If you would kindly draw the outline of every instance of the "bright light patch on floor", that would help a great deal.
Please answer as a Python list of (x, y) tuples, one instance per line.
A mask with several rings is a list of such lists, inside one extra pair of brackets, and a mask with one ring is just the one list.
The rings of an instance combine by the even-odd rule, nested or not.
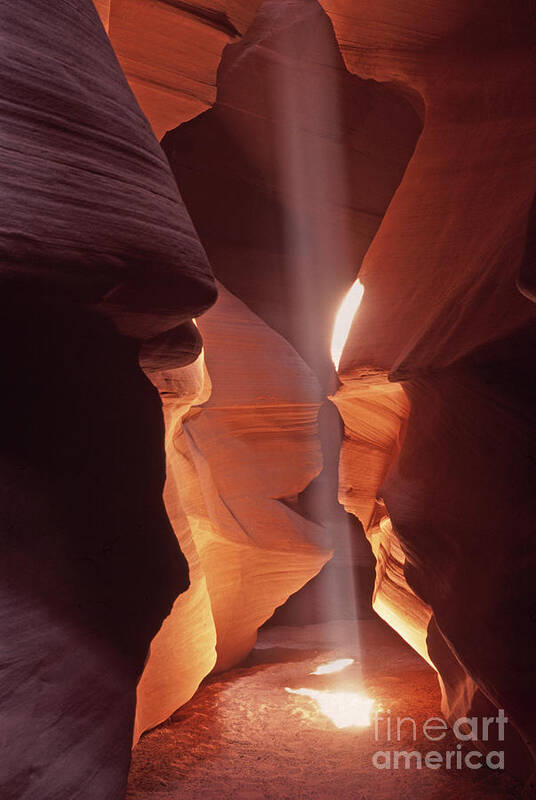
[(365, 695), (353, 692), (341, 691), (330, 692), (304, 688), (292, 689), (287, 687), (286, 692), (307, 697), (316, 703), (320, 712), (332, 722), (338, 729), (353, 727), (368, 727), (371, 723), (370, 717), (374, 701)]
[(338, 659), (323, 665), (318, 666), (314, 671), (309, 674), (316, 675), (321, 675), (330, 674), (342, 671), (347, 667), (354, 663), (354, 659), (350, 658), (344, 659)]
[(360, 281), (356, 280), (346, 295), (336, 315), (331, 342), (331, 356), (336, 370), (338, 370), (340, 361), (352, 323), (363, 296), (364, 288)]

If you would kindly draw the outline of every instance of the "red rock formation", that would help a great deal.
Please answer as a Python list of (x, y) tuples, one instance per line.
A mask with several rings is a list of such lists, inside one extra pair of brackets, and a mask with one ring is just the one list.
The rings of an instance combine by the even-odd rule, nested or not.
[(216, 87), (216, 75), (223, 48), (246, 30), (262, 0), (204, 0), (199, 3), (174, 0), (96, 0), (103, 19), (109, 19), (108, 31), (118, 58), (141, 107), (148, 117), (158, 138), (171, 128), (197, 115), (211, 106), (215, 99)]
[[(403, 382), (411, 404), (406, 437), (394, 469), (380, 487), (395, 454), (387, 454), (370, 488), (368, 502), (382, 495), (404, 555), (405, 592), (392, 595), (391, 617), (404, 618), (409, 603), (408, 587), (432, 610), (428, 651), (442, 675), (446, 711), (453, 717), (477, 708), (503, 707), (526, 743), (533, 751), (534, 729), (530, 714), (535, 662), (533, 624), (534, 595), (529, 576), (534, 552), (526, 533), (534, 514), (529, 490), (534, 452), (530, 360), (534, 306), (519, 293), (517, 283), (530, 296), (530, 248), (518, 280), (527, 217), (534, 190), (534, 83), (531, 76), (531, 49), (535, 33), (530, 3), (490, 7), (480, 2), (449, 2), (434, 10), (419, 1), (403, 8), (389, 2), (371, 5), (325, 0), (348, 68), (360, 76), (396, 82), (408, 92), (418, 92), (425, 104), (425, 126), (407, 170), (359, 273), (366, 290), (341, 362), (341, 410), (349, 416), (349, 440), (343, 451), (342, 497), (347, 508), (362, 514), (363, 500), (352, 498), (352, 486), (362, 486), (360, 451), (353, 442), (370, 420), (366, 387), (360, 381), (376, 382), (374, 416), (382, 411), (385, 375)], [(394, 433), (387, 417), (383, 431), (374, 434), (371, 453)], [(526, 754), (513, 733), (511, 745), (518, 753), (517, 769), (527, 772)], [(426, 632), (426, 616), (422, 617), (421, 643)], [(406, 622), (395, 626), (404, 635)]]
[[(519, 272), (526, 218), (534, 188), (533, 109), (530, 51), (535, 36), (530, 2), (491, 8), (479, 0), (464, 3), (454, 0), (434, 9), (418, 0), (402, 7), (387, 0), (374, 4), (324, 0), (348, 70), (358, 77), (395, 85), (423, 114), (426, 124), (414, 155), (361, 270), (366, 296), (349, 339), (341, 369), (343, 386), (336, 399), (347, 420), (349, 436), (342, 460), (342, 500), (364, 520), (379, 562), (375, 604), (441, 672), (447, 710), (452, 714), (483, 705), (482, 689), (493, 701), (507, 704), (525, 737), (532, 741), (531, 722), (525, 718), (532, 660), (514, 695), (508, 692), (516, 652), (524, 652), (520, 629), (530, 629), (530, 590), (520, 578), (516, 598), (504, 591), (497, 601), (498, 616), (526, 617), (508, 636), (491, 621), (489, 608), (477, 608), (472, 618), (452, 593), (468, 598), (454, 576), (460, 573), (481, 598), (490, 598), (506, 558), (507, 522), (500, 527), (492, 514), (514, 516), (530, 502), (524, 495), (514, 503), (501, 462), (511, 464), (514, 435), (499, 442), (491, 455), (481, 443), (500, 424), (512, 432), (517, 422), (513, 414), (493, 412), (494, 405), (511, 409), (527, 420), (527, 400), (506, 386), (504, 358), (491, 349), (485, 351), (497, 384), (491, 393), (471, 355), (492, 341), (512, 336), (533, 318), (534, 256), (531, 244)], [(301, 196), (278, 186), (272, 148), (256, 149), (269, 127), (282, 130), (276, 139), (288, 142), (289, 119), (280, 121), (263, 89), (262, 76), (272, 71), (278, 85), (293, 86), (293, 75), (300, 74), (298, 95), (307, 98), (307, 85), (291, 54), (295, 31), (290, 36), (282, 3), (284, 25), (272, 24), (272, 38), (263, 36), (263, 51), (255, 47), (255, 31), (277, 6), (267, 3), (247, 39), (227, 52), (221, 72), (221, 90), (215, 109), (174, 134), (180, 152), (166, 144), (185, 189), (188, 203), (219, 276), (253, 308), (292, 341), (288, 308), (280, 314), (264, 288), (255, 295), (245, 278), (248, 263), (265, 264), (273, 283), (283, 246), (270, 258), (270, 244), (283, 238), (281, 219), (290, 218), (294, 231), (305, 223), (303, 239), (316, 242), (316, 227), (302, 211), (285, 214), (258, 187), (273, 186), (285, 199), (284, 210), (318, 196), (309, 166), (335, 161), (315, 145), (303, 151)], [(195, 75), (185, 102), (178, 84), (170, 93), (177, 117), (190, 116), (212, 101), (217, 50), (226, 37), (202, 30), (209, 43), (201, 60), (207, 88), (197, 89)], [(350, 241), (351, 256), (342, 258), (341, 289), (360, 259), (353, 238), (359, 219), (352, 215), (348, 226), (334, 220), (331, 242)], [(123, 58), (137, 92), (147, 91), (155, 128), (170, 119), (155, 86), (164, 84), (162, 66), (150, 89), (139, 89), (125, 46)], [(379, 488), (397, 455), (407, 412), (399, 387), (384, 384), (386, 375), (406, 382), (414, 405), (408, 422), (408, 442), (383, 491)], [(491, 646), (502, 653), (503, 665), (496, 667), (473, 647), (480, 625), (486, 626)], [(461, 453), (479, 476), (491, 474), (490, 486), (466, 494), (474, 474), (455, 471)], [(194, 25), (185, 8), (168, 12), (157, 6), (171, 26)], [(495, 538), (483, 574), (475, 555), (489, 548), (489, 529)], [(431, 493), (445, 494), (442, 522), (435, 504), (426, 512)], [(509, 360), (524, 350), (522, 340), (504, 340)], [(311, 66), (319, 52), (315, 37), (307, 67), (322, 84), (322, 71)], [(346, 191), (353, 192), (371, 161), (368, 154)], [(464, 425), (471, 414), (487, 421), (488, 431)], [(453, 464), (437, 487), (436, 460)], [(288, 145), (281, 161), (296, 166), (296, 149)], [(525, 567), (513, 558), (508, 575), (524, 574)], [(225, 24), (231, 19), (229, 8), (210, 6), (210, 14), (223, 12)], [(343, 96), (352, 79), (340, 77), (336, 89)], [(223, 151), (234, 176), (218, 166)], [(380, 157), (393, 147), (394, 139), (380, 147)], [(329, 203), (322, 204), (322, 219), (330, 219)], [(413, 488), (413, 473), (421, 475), (422, 487)], [(511, 381), (520, 383), (523, 371), (520, 365)], [(338, 56), (334, 49), (327, 62), (334, 68)], [(319, 339), (325, 344), (325, 326), (319, 324)], [(368, 193), (377, 183), (369, 179), (363, 182)], [(383, 493), (391, 520), (377, 497)], [(374, 226), (360, 244), (365, 250)], [(521, 456), (515, 471), (530, 462)], [(239, 75), (243, 64), (250, 66), (244, 78)], [(434, 436), (443, 447), (431, 449)], [(427, 571), (437, 579), (430, 587)], [(442, 391), (452, 399), (447, 408)], [(325, 261), (325, 245), (317, 250)]]
[[(529, 354), (534, 351), (534, 325), (507, 339), (490, 344), (436, 375), (414, 379), (404, 384), (412, 405), (401, 456), (381, 490), (392, 520), (407, 555), (405, 573), (409, 584), (434, 612), (436, 634), (429, 651), (447, 685), (444, 702), (447, 712), (464, 714), (482, 702), (473, 695), (482, 693), (497, 707), (505, 709), (511, 725), (515, 726), (530, 747), (533, 741), (532, 698), (536, 657), (534, 622), (533, 541), (529, 532), (535, 511), (531, 462), (534, 452), (534, 376)], [(442, 636), (466, 672), (453, 683), (449, 661), (441, 656), (437, 633)], [(506, 754), (509, 768), (527, 769), (526, 759), (516, 752)], [(514, 747), (513, 732), (508, 735), (507, 746)]]
[[(534, 315), (533, 307), (519, 294), (514, 279), (523, 250), (526, 219), (534, 191), (532, 130), (534, 107), (534, 86), (530, 76), (532, 27), (528, 3), (520, 3), (515, 13), (507, 4), (490, 15), (482, 2), (463, 3), (452, 0), (436, 15), (416, 1), (413, 9), (404, 8), (403, 15), (418, 20), (413, 31), (402, 33), (399, 7), (388, 2), (365, 9), (359, 3), (344, 20), (337, 12), (342, 3), (327, 3), (348, 67), (357, 74), (385, 81), (399, 81), (424, 98), (426, 124), (405, 176), (363, 265), (361, 279), (366, 285), (365, 297), (348, 343), (342, 367), (343, 375), (353, 364), (370, 366), (401, 376), (449, 364), (490, 339), (513, 332)], [(389, 281), (385, 280), (385, 263), (389, 264)], [(356, 36), (352, 46), (346, 44), (349, 36)]]
[(406, 556), (394, 531), (384, 504), (379, 496), (379, 489), (400, 449), (409, 409), (406, 396), (400, 384), (362, 378), (344, 383), (333, 399), (345, 423), (345, 437), (340, 463), (339, 496), (345, 507), (361, 520), (376, 559), (376, 579), (372, 602), (377, 613), (391, 625), (431, 664), (426, 643), (426, 633), (431, 614), (429, 607), (412, 591), (404, 575)]
[(291, 346), (222, 287), (214, 309), (199, 321), (206, 350), (208, 372), (202, 356), (190, 367), (147, 372), (163, 398), (166, 423), (167, 478), (165, 494), (166, 508), (190, 567), (190, 589), (179, 597), (151, 646), (151, 654), (139, 686), (135, 737), (168, 717), (192, 696), (201, 681), (215, 666), (220, 671), (241, 662), (254, 644), (258, 629), (279, 605), (317, 573), (332, 553), (328, 533), (288, 505), (322, 468), (316, 419), (322, 396), (316, 379)]
[[(177, 365), (192, 359), (198, 346), (184, 324), (214, 301), (215, 287), (205, 258), (164, 157), (126, 83), (91, 1), (49, 3), (37, 0), (1, 6), (0, 91), (3, 216), (0, 221), (3, 405), (2, 456), (0, 640), (5, 651), (1, 676), (2, 753), (0, 759), (0, 794), (7, 799), (120, 797), (125, 787), (132, 737), (136, 686), (150, 642), (177, 596), (188, 584), (188, 571), (162, 503), (164, 476), (163, 422), (158, 394), (137, 366), (140, 341), (147, 361)], [(166, 332), (179, 346), (165, 349)]]
[[(166, 135), (163, 143), (187, 206), (218, 278), (259, 316), (288, 340), (316, 373), (325, 389), (334, 378), (329, 345), (335, 312), (379, 224), (411, 154), (421, 127), (419, 116), (405, 98), (389, 88), (351, 76), (344, 67), (329, 20), (314, 0), (293, 3), (265, 2), (243, 39), (225, 50), (218, 76), (218, 96), (214, 108)], [(340, 439), (338, 417), (325, 408), (323, 442), (325, 468), (320, 476), (296, 500), (293, 506), (331, 530), (338, 557), (332, 567), (330, 592), (354, 558), (358, 567), (371, 558), (360, 543), (360, 529), (354, 529), (336, 502), (336, 469)], [(350, 604), (355, 614), (354, 596), (336, 604), (339, 615)], [(347, 538), (356, 553), (350, 556)]]
[(210, 673), (216, 662), (216, 632), (205, 572), (198, 551), (201, 544), (196, 538), (200, 508), (191, 516), (187, 516), (181, 495), (196, 490), (201, 504), (199, 480), (186, 448), (178, 446), (185, 440), (184, 419), (193, 407), (205, 402), (210, 394), (210, 382), (202, 356), (187, 367), (149, 372), (150, 378), (159, 389), (163, 404), (166, 432), (166, 481), (164, 495), (165, 504), (181, 549), (188, 561), (190, 586), (177, 598), (169, 615), (151, 644), (150, 654), (138, 687), (134, 741), (146, 730), (165, 720), (194, 694), (203, 678)]
[[(322, 464), (317, 421), (322, 395), (316, 377), (289, 344), (250, 311), (246, 306), (221, 287), (218, 302), (198, 323), (205, 343), (207, 364), (213, 392), (200, 413), (188, 420), (184, 428), (190, 456), (198, 476), (197, 498), (192, 491), (183, 500), (188, 515), (197, 516), (201, 536), (195, 538), (207, 581), (217, 633), (218, 670), (237, 664), (253, 646), (258, 628), (275, 609), (316, 574), (331, 554), (331, 540), (324, 529), (291, 508), (291, 502), (319, 472)], [(201, 489), (203, 502), (197, 500)]]
[[(259, 0), (209, 0), (198, 5), (177, 0), (95, 0), (131, 85), (157, 134), (199, 115), (167, 136), (164, 144), (204, 246), (227, 292), (201, 325), (214, 392), (209, 401), (199, 334), (190, 322), (216, 299), (208, 263), (156, 142), (122, 75), (90, 0), (60, 4), (53, 15), (44, 0), (2, 7), (2, 170), (7, 210), (0, 223), (1, 268), (6, 391), (3, 442), (2, 635), (10, 654), (1, 678), (9, 753), (1, 762), (0, 786), (7, 798), (119, 796), (125, 783), (137, 683), (149, 642), (167, 613), (139, 687), (136, 736), (186, 700), (217, 659), (219, 669), (235, 663), (250, 649), (259, 623), (322, 565), (329, 551), (320, 527), (300, 514), (312, 500), (311, 482), (320, 468), (316, 415), (332, 373), (326, 349), (335, 309), (367, 250), (360, 276), (366, 293), (341, 362), (342, 387), (335, 397), (348, 431), (341, 462), (341, 499), (363, 522), (378, 561), (374, 605), (439, 671), (447, 715), (505, 708), (513, 726), (507, 764), (524, 774), (536, 746), (532, 702), (535, 661), (532, 520), (534, 295), (534, 229), (526, 224), (534, 191), (533, 9), (530, 1), (489, 5), (480, 0), (401, 4), (336, 1), (266, 2), (245, 38), (225, 51), (214, 109), (216, 75), (223, 47), (248, 29)], [(162, 505), (163, 435), (158, 399), (137, 366), (138, 347), (143, 367), (160, 390), (166, 410), (167, 508), (192, 571), (188, 593), (185, 566)]]
[(110, 6), (112, 0), (93, 0), (102, 22), (105, 29), (108, 33), (109, 28)]

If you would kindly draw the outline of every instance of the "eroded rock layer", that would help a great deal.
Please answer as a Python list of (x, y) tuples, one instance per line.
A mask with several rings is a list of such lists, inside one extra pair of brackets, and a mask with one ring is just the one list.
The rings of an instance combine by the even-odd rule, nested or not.
[[(1, 448), (2, 485), (0, 555), (2, 605), (0, 609), (2, 751), (0, 757), (0, 794), (7, 800), (41, 800), (45, 798), (119, 798), (124, 793), (131, 749), (136, 689), (150, 643), (178, 594), (188, 587), (188, 568), (164, 509), (164, 430), (159, 395), (138, 367), (140, 342), (147, 362), (177, 366), (195, 358), (198, 345), (187, 322), (214, 302), (216, 291), (206, 257), (185, 210), (166, 161), (119, 68), (91, 0), (51, 4), (37, 0), (2, 4), (0, 11), (0, 109), (2, 120), (0, 157), (4, 206), (0, 226), (0, 259), (3, 401)], [(161, 337), (169, 330), (176, 347), (166, 350)]]
[(185, 441), (184, 420), (192, 408), (206, 401), (210, 394), (210, 380), (204, 364), (202, 355), (186, 367), (147, 372), (159, 391), (163, 405), (166, 434), (166, 480), (164, 494), (166, 509), (182, 551), (187, 559), (189, 570), (189, 588), (176, 599), (171, 611), (151, 644), (150, 654), (138, 687), (134, 741), (145, 731), (165, 720), (177, 709), (191, 698), (201, 682), (212, 670), (216, 661), (216, 631), (206, 576), (199, 554), (201, 544), (196, 537), (196, 519), (201, 515), (201, 508), (197, 508), (194, 516), (187, 515), (181, 495), (197, 490), (198, 502), (202, 504), (200, 482), (186, 448), (179, 446)]
[[(322, 396), (315, 377), (289, 344), (222, 287), (216, 307), (199, 322), (205, 344), (207, 365), (213, 392), (198, 413), (185, 420), (182, 439), (176, 438), (176, 448), (193, 466), (192, 483), (184, 488), (183, 505), (194, 527), (200, 557), (207, 580), (217, 632), (218, 669), (235, 663), (251, 649), (258, 628), (287, 597), (315, 574), (330, 555), (330, 542), (322, 528), (293, 511), (289, 503), (322, 468), (316, 420)], [(276, 372), (267, 368), (274, 358), (279, 367)]]
[[(378, 562), (374, 606), (438, 670), (447, 716), (506, 710), (514, 732), (508, 739), (507, 765), (526, 775), (536, 748), (532, 703), (535, 654), (533, 567), (534, 391), (534, 211), (526, 234), (536, 166), (533, 61), (535, 37), (532, 1), (487, 5), (483, 0), (397, 3), (338, 0), (263, 3), (253, 0), (209, 0), (200, 4), (172, 0), (97, 0), (96, 6), (129, 81), (158, 136), (176, 126), (163, 143), (204, 247), (224, 287), (218, 305), (198, 324), (205, 339), (207, 373), (199, 332), (190, 320), (213, 304), (216, 293), (208, 262), (160, 148), (130, 91), (90, 0), (57, 3), (53, 14), (45, 0), (24, 0), (1, 6), (2, 178), (6, 209), (0, 222), (2, 305), (4, 398), (1, 641), (6, 650), (0, 681), (5, 725), (0, 784), (6, 798), (117, 797), (123, 792), (131, 742), (136, 688), (150, 642), (158, 631), (139, 689), (135, 737), (186, 701), (209, 670), (234, 665), (250, 650), (258, 627), (286, 597), (318, 571), (331, 552), (318, 513), (305, 516), (333, 491), (333, 475), (322, 474), (316, 498), (311, 488), (321, 468), (317, 416), (333, 377), (327, 346), (335, 310), (366, 252), (360, 276), (366, 291), (343, 356), (336, 402), (347, 424), (341, 466), (341, 500), (363, 523)], [(165, 403), (167, 473), (164, 510), (164, 433), (158, 396), (138, 367), (138, 356)]]
[[(168, 513), (190, 568), (190, 588), (179, 597), (152, 644), (150, 657), (139, 686), (135, 737), (168, 717), (191, 697), (202, 680), (214, 667), (220, 671), (239, 663), (252, 649), (258, 629), (287, 598), (318, 572), (332, 553), (328, 532), (292, 509), (290, 503), (321, 470), (317, 417), (322, 395), (316, 378), (290, 345), (222, 287), (215, 308), (199, 321), (207, 354), (188, 367), (147, 372), (163, 398), (166, 427), (167, 479), (164, 496)], [(279, 370), (270, 369), (274, 359)]]
[(199, 3), (176, 0), (97, 0), (96, 3), (122, 67), (142, 109), (150, 121), (156, 136), (160, 138), (167, 130), (203, 112), (213, 104), (216, 92), (216, 76), (223, 48), (246, 30), (262, 0), (205, 0)]
[[(237, 663), (253, 646), (257, 629), (289, 595), (305, 584), (330, 557), (332, 543), (324, 528), (293, 510), (290, 503), (318, 473), (322, 466), (317, 420), (322, 394), (316, 378), (292, 347), (221, 286), (220, 297), (212, 312), (204, 316), (199, 322), (206, 348), (207, 367), (212, 380), (212, 394), (200, 413), (185, 424), (189, 451), (199, 477), (206, 513), (198, 523), (204, 531), (200, 556), (206, 574), (217, 633), (218, 669), (223, 669)], [(196, 503), (184, 502), (188, 513), (195, 513)], [(275, 362), (278, 370), (269, 368)]]
[[(536, 168), (534, 79), (531, 53), (536, 35), (529, 2), (490, 8), (481, 2), (443, 4), (438, 14), (419, 1), (403, 9), (389, 2), (373, 5), (325, 0), (348, 68), (361, 76), (396, 82), (410, 92), (418, 92), (425, 103), (424, 129), (402, 181), (364, 261), (360, 276), (366, 290), (341, 361), (340, 407), (348, 425), (341, 466), (342, 499), (347, 508), (369, 519), (369, 536), (399, 540), (391, 570), (384, 570), (386, 546), (379, 554), (377, 597), (388, 598), (382, 612), (419, 650), (428, 635), (427, 653), (441, 674), (446, 713), (452, 718), (472, 711), (505, 708), (511, 723), (509, 766), (528, 774), (527, 746), (534, 754), (534, 726), (529, 714), (535, 666), (533, 613), (536, 598), (530, 577), (535, 549), (529, 532), (534, 511), (528, 485), (534, 482), (533, 399), (531, 395), (535, 308), (529, 299), (533, 257), (531, 232), (519, 278)], [(359, 441), (391, 390), (384, 389), (386, 376), (402, 383), (411, 406), (401, 446), (386, 455), (363, 499)], [(386, 435), (396, 442), (388, 414), (373, 439), (371, 454), (381, 448)], [(374, 498), (383, 498), (388, 515), (382, 524), (367, 515)], [(420, 634), (415, 641), (415, 601), (422, 605)], [(373, 384), (378, 401), (369, 407), (366, 384)], [(393, 591), (395, 572), (404, 591)]]

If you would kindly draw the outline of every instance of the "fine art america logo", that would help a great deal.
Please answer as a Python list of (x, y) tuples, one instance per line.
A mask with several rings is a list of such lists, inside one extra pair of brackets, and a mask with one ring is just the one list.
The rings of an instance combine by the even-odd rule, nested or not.
[[(487, 742), (491, 739), (495, 742), (503, 742), (505, 737), (505, 726), (508, 720), (501, 708), (497, 717), (461, 717), (454, 722), (452, 729), (458, 741), (453, 750), (450, 743), (450, 749), (400, 749), (377, 750), (372, 757), (372, 764), (378, 769), (437, 769), (460, 770), (464, 768), (476, 770), (486, 767), (493, 770), (504, 770), (504, 750), (490, 750), (486, 753), (470, 748), (469, 742)], [(442, 747), (438, 743), (445, 739), (450, 726), (441, 717), (431, 717), (420, 725), (411, 717), (391, 717), (390, 712), (385, 716), (380, 716), (381, 711), (373, 714), (375, 742), (386, 741), (394, 747), (409, 735), (413, 743), (426, 741), (435, 744), (436, 748)]]

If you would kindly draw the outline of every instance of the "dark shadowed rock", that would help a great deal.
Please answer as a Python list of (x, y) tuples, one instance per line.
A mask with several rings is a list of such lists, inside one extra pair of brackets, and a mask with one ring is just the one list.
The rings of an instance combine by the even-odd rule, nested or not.
[[(532, 365), (536, 336), (534, 324), (510, 338), (487, 346), (452, 367), (404, 384), (411, 406), (405, 440), (398, 460), (381, 491), (406, 554), (405, 575), (412, 589), (433, 609), (436, 624), (472, 680), (497, 708), (506, 709), (510, 722), (534, 750), (535, 730), (531, 711), (536, 657), (533, 521), (536, 512), (533, 488), (536, 447), (534, 410), (536, 379)], [(454, 709), (459, 696), (452, 690), (446, 698)], [(436, 663), (441, 672), (443, 661), (439, 653)]]
[(111, 324), (86, 308), (31, 299), (25, 298), (2, 297), (3, 380), (1, 448), (2, 496), (0, 506), (1, 534), (1, 710), (3, 731), (0, 784), (4, 798), (83, 797), (88, 798), (120, 797), (128, 769), (137, 683), (150, 643), (177, 594), (188, 586), (188, 571), (165, 512), (161, 495), (164, 481), (163, 428), (158, 394), (138, 368), (136, 348), (128, 340), (118, 337)]
[(150, 643), (179, 593), (188, 587), (188, 570), (161, 500), (165, 474), (163, 421), (158, 394), (137, 365), (139, 348), (151, 367), (189, 362), (199, 353), (199, 339), (188, 320), (211, 305), (217, 292), (205, 257), (165, 159), (125, 81), (91, 1), (48, 3), (37, 0), (3, 4), (0, 13), (0, 74), (2, 216), (0, 221), (1, 357), (2, 390), (0, 540), (1, 743), (0, 794), (7, 800), (119, 799), (124, 791), (132, 742), (136, 689)]
[(2, 92), (0, 98), (2, 121), (2, 189), (5, 211), (0, 222), (0, 279), (3, 286), (15, 286), (68, 300), (98, 304), (124, 332), (143, 340), (186, 321), (212, 305), (216, 295), (208, 263), (163, 155), (124, 78), (91, 2), (61, 3), (61, 12), (52, 16), (48, 2), (25, 0), (2, 7)]

